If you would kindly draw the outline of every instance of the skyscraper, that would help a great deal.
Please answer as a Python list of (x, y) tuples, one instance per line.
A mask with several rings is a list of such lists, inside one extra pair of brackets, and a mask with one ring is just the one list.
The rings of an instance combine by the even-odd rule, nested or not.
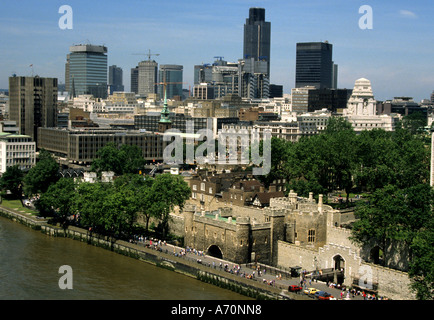
[(9, 78), (9, 106), (10, 120), (16, 121), (20, 134), (27, 135), (31, 137), (37, 143), (37, 127), (55, 127), (57, 116), (57, 94), (58, 78), (42, 78), (37, 76), (33, 77), (14, 76)]
[(332, 56), (332, 44), (325, 42), (317, 42), (297, 43), (296, 50), (296, 74), (295, 85), (297, 89), (306, 86), (313, 86), (318, 89), (331, 88), (333, 87), (334, 82), (338, 82), (333, 80), (334, 76), (334, 70)]
[(158, 67), (158, 63), (153, 60), (148, 60), (144, 61), (141, 61), (138, 66), (138, 95), (148, 96), (150, 94), (157, 93), (157, 85)]
[(247, 18), (244, 27), (244, 36), (243, 59), (255, 58), (256, 62), (258, 60), (267, 61), (267, 72), (269, 77), (270, 71), (270, 53), (271, 31), (271, 23), (265, 21), (265, 8), (249, 8), (249, 18)]
[(183, 65), (160, 65), (159, 78), (159, 93), (161, 97), (165, 97), (164, 86), (166, 86), (167, 98), (171, 99), (175, 96), (180, 96), (181, 98), (183, 94), (182, 90), (183, 74)]
[(100, 98), (107, 98), (107, 54), (107, 47), (87, 44), (85, 45), (75, 45), (70, 47), (69, 61), (70, 62), (65, 65), (68, 70), (64, 73), (69, 74), (69, 85), (68, 92), (71, 94), (75, 93), (75, 95), (86, 94), (91, 94), (95, 97)]
[(137, 65), (135, 68), (131, 68), (131, 76), (130, 87), (130, 91), (135, 93), (138, 94), (138, 79), (139, 69)]
[(123, 72), (122, 68), (115, 66), (117, 65), (113, 65), (109, 67), (109, 78), (110, 94), (113, 94), (114, 91), (124, 91), (123, 80)]

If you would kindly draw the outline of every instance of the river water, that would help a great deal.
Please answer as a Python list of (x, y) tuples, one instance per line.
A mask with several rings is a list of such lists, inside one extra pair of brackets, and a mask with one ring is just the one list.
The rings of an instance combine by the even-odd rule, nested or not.
[[(27, 300), (40, 299), (49, 299), (58, 300), (71, 299), (90, 300), (94, 299), (139, 300), (239, 300), (247, 298), (234, 292), (201, 282), (195, 279), (167, 270), (100, 248), (67, 238), (53, 238), (0, 216), (0, 299), (23, 299)], [(59, 268), (64, 265), (72, 267), (72, 289), (60, 289), (59, 284), (59, 279), (64, 276), (64, 272), (59, 273)]]

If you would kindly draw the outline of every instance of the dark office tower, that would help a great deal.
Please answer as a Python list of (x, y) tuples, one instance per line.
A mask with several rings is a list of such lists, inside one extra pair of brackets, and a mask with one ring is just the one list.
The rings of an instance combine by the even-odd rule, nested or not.
[(131, 68), (131, 76), (130, 91), (135, 93), (138, 94), (138, 84), (139, 68), (137, 65), (135, 68)]
[(265, 9), (261, 8), (249, 8), (249, 17), (246, 21), (244, 28), (244, 40), (243, 59), (254, 58), (255, 61), (260, 60), (267, 61), (267, 72), (269, 78), (270, 70), (270, 53), (271, 31), (271, 26), (270, 22), (265, 22)]
[(318, 89), (331, 88), (333, 87), (333, 72), (332, 49), (332, 44), (324, 42), (297, 43), (296, 52), (296, 75), (295, 84), (296, 88), (299, 88), (307, 86), (313, 86)]
[(37, 76), (33, 77), (14, 76), (9, 78), (9, 106), (10, 120), (15, 121), (20, 130), (20, 134), (31, 136), (33, 141), (37, 142), (37, 132), (39, 127), (55, 127), (57, 119), (57, 104), (58, 78), (42, 78)]
[(115, 66), (117, 65), (113, 65), (109, 67), (109, 80), (110, 94), (113, 94), (113, 92), (118, 91), (124, 91), (123, 80), (123, 72), (122, 68)]
[(162, 98), (165, 94), (164, 88), (166, 85), (167, 98), (171, 99), (175, 96), (182, 97), (183, 93), (182, 91), (183, 73), (183, 65), (160, 65), (159, 76), (159, 83), (158, 92)]
[(65, 92), (66, 90), (69, 94), (70, 92), (70, 82), (69, 84), (70, 77), (69, 66), (69, 62), (70, 58), (69, 57), (69, 53), (67, 56), (67, 60), (65, 64)]
[(270, 84), (269, 87), (269, 98), (279, 98), (283, 97), (283, 87), (282, 85)]
[(87, 44), (85, 45), (75, 45), (70, 47), (69, 62), (69, 92), (75, 92), (76, 95), (87, 94), (91, 94), (95, 97), (100, 98), (106, 98), (107, 96), (107, 47)]

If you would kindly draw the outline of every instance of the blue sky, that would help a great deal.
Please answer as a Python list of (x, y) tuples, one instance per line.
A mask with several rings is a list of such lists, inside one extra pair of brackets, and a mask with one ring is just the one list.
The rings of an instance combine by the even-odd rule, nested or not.
[[(31, 75), (32, 71), (29, 65), (33, 64), (34, 74), (49, 77), (56, 77), (64, 84), (64, 64), (70, 45), (82, 43), (103, 44), (108, 47), (108, 64), (123, 67), (125, 89), (130, 90), (130, 69), (146, 57), (133, 54), (151, 52), (161, 54), (154, 59), (160, 64), (180, 64), (184, 66), (184, 87), (193, 86), (193, 65), (204, 63), (213, 63), (215, 56), (223, 56), (225, 60), (234, 62), (243, 57), (243, 27), (250, 7), (262, 7), (266, 9), (266, 21), (271, 22), (271, 83), (284, 85), (284, 93), (289, 93), (295, 82), (295, 50), (297, 42), (328, 41), (333, 44), (333, 59), (339, 66), (338, 87), (343, 88), (352, 88), (356, 79), (363, 77), (371, 81), (375, 97), (379, 100), (391, 99), (395, 96), (412, 96), (417, 101), (429, 97), (434, 88), (434, 0), (401, 1), (381, 0), (272, 0), (264, 1), (230, 0), (217, 1), (203, 0), (127, 0), (108, 1), (96, 0), (78, 1), (64, 0), (16, 1), (6, 0), (0, 2), (0, 88), (8, 88), (8, 77), (12, 74)], [(61, 30), (57, 23), (62, 15), (58, 13), (59, 6), (70, 5), (73, 11), (73, 30)], [(359, 8), (363, 5), (371, 5), (373, 12), (373, 28), (365, 30), (359, 29)]]

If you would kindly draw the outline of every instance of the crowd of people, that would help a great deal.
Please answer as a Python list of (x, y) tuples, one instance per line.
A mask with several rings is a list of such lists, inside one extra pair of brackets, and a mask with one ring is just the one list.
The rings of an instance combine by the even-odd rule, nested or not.
[[(143, 236), (139, 236), (129, 241), (137, 244), (141, 244), (148, 248), (156, 250), (168, 254), (172, 254), (177, 257), (186, 257), (193, 260), (195, 259), (197, 263), (204, 265), (217, 270), (223, 271), (248, 279), (262, 281), (262, 283), (272, 286), (276, 286), (276, 280), (282, 280), (282, 274), (276, 274), (275, 279), (265, 279), (264, 277), (267, 273), (266, 267), (261, 265), (253, 266), (245, 270), (238, 264), (233, 264), (232, 266), (217, 259), (207, 260), (209, 261), (202, 260), (205, 256), (204, 252), (188, 246), (185, 248), (180, 248), (173, 245), (173, 252), (166, 243), (168, 242), (153, 238), (148, 238)], [(327, 284), (328, 287), (340, 290), (340, 299), (345, 300), (353, 299), (357, 296), (362, 296), (364, 300), (387, 300), (386, 298), (360, 290), (354, 288), (348, 289), (343, 285), (329, 281)], [(303, 270), (300, 275), (300, 286), (306, 288), (312, 285), (312, 281), (317, 281), (314, 274), (309, 274)], [(190, 257), (186, 256), (190, 253)], [(191, 257), (192, 254), (196, 257)]]

